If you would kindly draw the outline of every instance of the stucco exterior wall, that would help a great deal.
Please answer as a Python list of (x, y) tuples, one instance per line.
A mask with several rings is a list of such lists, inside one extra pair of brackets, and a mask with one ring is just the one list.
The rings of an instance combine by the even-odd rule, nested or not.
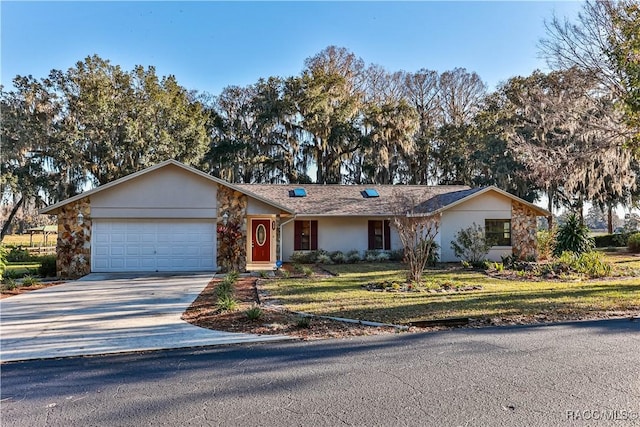
[(249, 197), (247, 204), (247, 215), (275, 215), (280, 213), (280, 210), (272, 206), (253, 198)]
[[(305, 217), (299, 216), (296, 220), (318, 220), (318, 249), (323, 249), (329, 251), (335, 251), (339, 250), (345, 252), (352, 250), (358, 250), (362, 253), (368, 249), (368, 220), (382, 220), (386, 218), (378, 217)], [(289, 261), (291, 255), (294, 251), (294, 221), (283, 226), (283, 239), (282, 241), (284, 261)], [(391, 226), (391, 250), (402, 249), (396, 230)]]
[[(441, 220), (440, 235), (441, 254), (440, 259), (443, 262), (454, 262), (459, 260), (455, 255), (450, 242), (454, 240), (456, 233), (460, 230), (468, 227), (475, 223), (484, 227), (485, 219), (511, 219), (511, 200), (506, 197), (494, 192), (488, 192), (477, 197), (462, 203), (443, 212)], [(512, 246), (493, 247), (487, 257), (489, 260), (500, 261), (502, 256), (506, 256), (512, 253)]]
[[(78, 278), (91, 272), (91, 230), (92, 226), (90, 201), (88, 197), (62, 207), (58, 215), (58, 228), (57, 251), (56, 267), (58, 276), (64, 278)], [(81, 219), (78, 218), (81, 213)]]
[(176, 166), (171, 165), (148, 173), (101, 192), (91, 195), (92, 214), (94, 218), (216, 218), (217, 212), (217, 186), (205, 178), (193, 174)]

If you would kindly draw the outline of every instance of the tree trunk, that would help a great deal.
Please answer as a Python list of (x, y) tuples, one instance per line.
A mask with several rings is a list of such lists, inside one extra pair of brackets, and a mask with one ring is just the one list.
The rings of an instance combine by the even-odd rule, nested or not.
[(21, 206), (23, 204), (24, 198), (25, 197), (21, 197), (19, 201), (15, 204), (7, 219), (3, 225), (2, 228), (0, 235), (0, 241), (4, 238), (8, 231), (9, 227), (15, 216), (18, 210)]
[(548, 227), (549, 231), (552, 231), (553, 227), (553, 198), (552, 194), (550, 190), (547, 190), (548, 200), (548, 209), (547, 209), (550, 213), (551, 214), (547, 217), (548, 223)]
[(607, 230), (608, 234), (612, 234), (613, 232), (613, 207), (611, 203), (610, 202), (607, 206)]

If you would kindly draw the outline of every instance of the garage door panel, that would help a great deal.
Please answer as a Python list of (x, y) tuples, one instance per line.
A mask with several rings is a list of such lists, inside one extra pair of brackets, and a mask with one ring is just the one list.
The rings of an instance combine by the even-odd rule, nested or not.
[(201, 270), (210, 271), (216, 269), (215, 256), (215, 237), (216, 228), (214, 220), (118, 220), (96, 219), (93, 224), (92, 235), (92, 270), (98, 272), (139, 271), (188, 271)]

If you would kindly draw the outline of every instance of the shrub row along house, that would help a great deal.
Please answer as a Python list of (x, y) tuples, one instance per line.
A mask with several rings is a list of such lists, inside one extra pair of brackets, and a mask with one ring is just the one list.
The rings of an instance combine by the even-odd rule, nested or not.
[(294, 252), (321, 249), (332, 251), (401, 250), (398, 235), (389, 220), (399, 212), (398, 195), (416, 202), (411, 208), (414, 215), (430, 216), (438, 223), (439, 231), (435, 238), (439, 248), (441, 261), (457, 261), (449, 243), (458, 231), (475, 223), (482, 225), (498, 244), (490, 250), (488, 258), (498, 260), (504, 255), (516, 254), (525, 257), (535, 257), (537, 217), (549, 215), (547, 211), (494, 187), (472, 189), (464, 186), (354, 185), (305, 185), (231, 184), (173, 160), (169, 160), (44, 208), (41, 213), (58, 215), (57, 268), (60, 277), (77, 277), (93, 272), (255, 270), (272, 270), (279, 260), (288, 261)]

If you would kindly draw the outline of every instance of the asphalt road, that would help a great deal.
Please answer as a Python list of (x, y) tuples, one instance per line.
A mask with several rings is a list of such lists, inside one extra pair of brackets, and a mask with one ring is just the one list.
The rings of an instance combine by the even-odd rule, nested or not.
[(430, 426), (519, 426), (640, 425), (640, 321), (614, 320), (545, 326), (494, 328), (307, 342), (272, 343), (123, 355), (12, 363), (1, 365), (1, 426), (216, 426), (331, 426), (348, 425), (371, 426), (419, 425)]

